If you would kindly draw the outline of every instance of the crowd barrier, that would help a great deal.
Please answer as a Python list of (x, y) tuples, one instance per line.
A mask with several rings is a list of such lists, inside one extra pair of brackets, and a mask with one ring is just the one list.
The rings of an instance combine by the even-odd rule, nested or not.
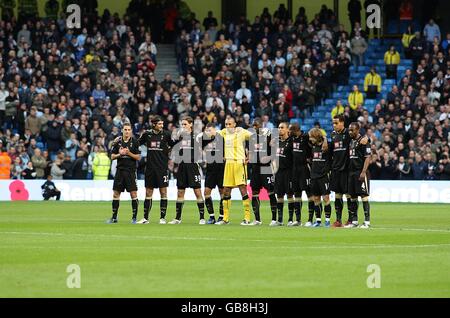
[[(450, 203), (450, 181), (381, 181), (375, 180), (370, 182), (371, 202), (398, 202), (421, 203)], [(88, 180), (54, 180), (56, 186), (61, 192), (61, 200), (68, 201), (111, 201), (113, 180), (98, 181)], [(37, 200), (43, 200), (41, 186), (45, 180), (0, 180), (0, 201)], [(176, 200), (177, 194), (176, 181), (171, 179), (168, 189), (168, 196), (169, 200)], [(143, 200), (145, 196), (144, 180), (138, 180), (138, 197)], [(186, 190), (185, 200), (195, 200), (194, 192), (190, 189)], [(232, 200), (242, 200), (238, 189), (232, 190)], [(267, 192), (262, 191), (260, 195), (260, 200), (268, 200)], [(219, 200), (219, 195), (217, 190), (213, 190), (212, 196), (213, 200)], [(130, 199), (129, 193), (122, 193), (121, 199), (128, 200)], [(159, 200), (159, 193), (157, 189), (154, 192), (154, 200)], [(303, 194), (304, 198), (305, 201), (307, 195)], [(249, 192), (251, 195), (251, 189), (249, 186)], [(334, 201), (333, 192), (331, 196)]]

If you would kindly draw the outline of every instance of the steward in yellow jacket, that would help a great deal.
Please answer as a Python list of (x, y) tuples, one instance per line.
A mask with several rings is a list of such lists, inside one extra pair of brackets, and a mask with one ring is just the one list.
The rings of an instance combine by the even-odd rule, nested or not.
[(381, 77), (377, 72), (376, 74), (376, 70), (375, 66), (373, 66), (370, 72), (366, 75), (364, 83), (364, 90), (367, 94), (367, 98), (372, 99), (376, 98), (376, 94), (381, 93), (382, 84), (382, 80)]
[(352, 110), (357, 110), (361, 104), (361, 106), (362, 106), (364, 102), (364, 98), (363, 94), (359, 91), (359, 89), (357, 85), (354, 85), (353, 88), (353, 92), (349, 94), (348, 101), (348, 103), (350, 107)]
[(106, 152), (102, 148), (96, 155), (93, 161), (92, 167), (93, 175), (93, 179), (96, 180), (108, 180), (109, 173), (111, 164), (111, 161), (109, 157)]

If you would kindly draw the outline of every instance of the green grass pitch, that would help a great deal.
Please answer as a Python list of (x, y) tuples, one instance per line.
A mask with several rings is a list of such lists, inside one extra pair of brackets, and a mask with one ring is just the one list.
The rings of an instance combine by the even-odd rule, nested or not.
[[(122, 201), (119, 213), (119, 224), (108, 225), (103, 223), (110, 215), (110, 203), (104, 202), (32, 202), (0, 203), (0, 297), (413, 297), (450, 297), (450, 209), (448, 205), (390, 204), (372, 204), (372, 230), (344, 229), (268, 227), (270, 213), (266, 202), (262, 203), (263, 227), (244, 227), (239, 225), (242, 218), (242, 204), (237, 201), (232, 203), (231, 224), (227, 226), (199, 225), (196, 203), (185, 203), (183, 223), (179, 225), (158, 225), (159, 202), (154, 202), (150, 225), (130, 225), (131, 203)], [(68, 264), (78, 264), (81, 270), (81, 288), (69, 289), (65, 283), (69, 275), (66, 271)], [(372, 263), (380, 266), (381, 288), (367, 288), (369, 274), (366, 269)], [(174, 202), (169, 202), (168, 221), (174, 216)], [(139, 218), (144, 206), (141, 201)], [(302, 222), (307, 215), (303, 210)]]

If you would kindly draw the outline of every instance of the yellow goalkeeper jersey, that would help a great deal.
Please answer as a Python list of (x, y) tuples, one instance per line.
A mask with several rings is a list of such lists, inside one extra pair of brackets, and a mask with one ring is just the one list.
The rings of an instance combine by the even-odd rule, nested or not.
[(238, 130), (233, 133), (229, 133), (226, 128), (220, 131), (219, 133), (224, 139), (225, 147), (225, 160), (230, 160), (243, 161), (246, 159), (245, 148), (245, 141), (249, 141), (251, 134), (248, 130), (242, 129)]

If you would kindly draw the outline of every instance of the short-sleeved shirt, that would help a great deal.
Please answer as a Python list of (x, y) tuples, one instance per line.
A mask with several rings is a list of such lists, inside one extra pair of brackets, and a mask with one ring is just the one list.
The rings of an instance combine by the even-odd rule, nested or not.
[[(118, 142), (113, 145), (111, 153), (114, 154), (119, 154), (119, 150), (122, 146), (122, 148), (128, 148), (131, 153), (136, 154), (140, 154), (139, 146), (139, 142), (136, 138), (132, 137), (126, 142), (121, 135)], [(136, 171), (136, 160), (127, 155), (122, 155), (117, 158), (117, 170), (129, 170), (132, 172)]]
[(358, 137), (360, 138), (350, 140), (349, 155), (350, 160), (349, 163), (349, 173), (360, 173), (364, 167), (364, 163), (367, 157), (371, 156), (371, 147), (370, 142), (365, 145), (361, 144), (361, 140), (363, 136)]
[(348, 154), (349, 144), (351, 139), (347, 129), (345, 129), (340, 133), (333, 131), (331, 135), (331, 141), (330, 150), (333, 157), (332, 162), (332, 169), (335, 171), (345, 171), (348, 166)]
[(143, 133), (139, 140), (139, 145), (147, 145), (147, 166), (155, 169), (159, 169), (163, 171), (167, 170), (170, 149), (171, 139), (170, 133), (167, 131), (163, 131), (157, 132), (153, 130), (150, 130)]
[(225, 128), (218, 133), (224, 138), (225, 150), (225, 160), (230, 160), (243, 161), (246, 159), (245, 148), (245, 142), (249, 140), (251, 135), (252, 135), (249, 131), (244, 129), (231, 133)]

